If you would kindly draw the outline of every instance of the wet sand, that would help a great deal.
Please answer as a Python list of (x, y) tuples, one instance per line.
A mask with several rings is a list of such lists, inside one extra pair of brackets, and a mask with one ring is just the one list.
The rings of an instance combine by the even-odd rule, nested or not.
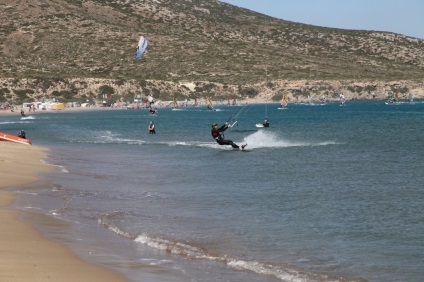
[[(0, 215), (2, 226), (0, 230), (0, 281), (11, 282), (22, 281), (53, 281), (57, 282), (68, 281), (128, 281), (123, 275), (97, 265), (86, 262), (79, 258), (63, 244), (45, 238), (40, 232), (30, 225), (24, 222), (21, 218), (24, 212), (10, 208), (16, 197), (13, 187), (30, 183), (38, 180), (37, 173), (54, 170), (54, 166), (44, 165), (41, 161), (47, 152), (43, 147), (25, 145), (9, 142), (0, 142)], [(49, 224), (56, 224), (53, 218)]]

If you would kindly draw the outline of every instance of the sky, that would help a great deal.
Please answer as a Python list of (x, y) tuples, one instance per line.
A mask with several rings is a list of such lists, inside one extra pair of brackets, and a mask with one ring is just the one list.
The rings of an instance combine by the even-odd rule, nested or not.
[(346, 29), (386, 31), (424, 39), (424, 0), (219, 0), (227, 3), (281, 19), (301, 23), (309, 24), (319, 26)]

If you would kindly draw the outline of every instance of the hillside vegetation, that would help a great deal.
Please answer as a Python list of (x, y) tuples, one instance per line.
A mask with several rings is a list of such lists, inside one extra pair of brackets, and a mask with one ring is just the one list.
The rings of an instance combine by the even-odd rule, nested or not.
[[(174, 82), (187, 81), (203, 81), (228, 85), (242, 85), (281, 80), (294, 81), (308, 80), (381, 81), (411, 81), (422, 83), (424, 71), (424, 40), (386, 32), (346, 30), (320, 27), (280, 20), (214, 0), (90, 0), (3, 0), (0, 4), (0, 57), (0, 78), (57, 80), (94, 78), (141, 82), (149, 80)], [(142, 34), (150, 41), (147, 51), (141, 61), (135, 61), (135, 51), (138, 40)], [(51, 90), (44, 88), (45, 94), (51, 94)]]

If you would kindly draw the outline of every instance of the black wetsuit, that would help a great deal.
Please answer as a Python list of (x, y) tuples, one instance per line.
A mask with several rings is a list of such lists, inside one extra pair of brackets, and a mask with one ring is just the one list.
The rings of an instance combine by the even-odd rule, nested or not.
[(240, 147), (232, 141), (230, 140), (226, 140), (222, 137), (221, 132), (225, 131), (228, 127), (225, 123), (224, 125), (217, 129), (213, 128), (211, 132), (212, 136), (216, 141), (218, 144), (223, 145), (230, 145), (234, 148), (236, 149)]
[(25, 139), (26, 139), (26, 136), (24, 131), (22, 130), (18, 133), (18, 137)]

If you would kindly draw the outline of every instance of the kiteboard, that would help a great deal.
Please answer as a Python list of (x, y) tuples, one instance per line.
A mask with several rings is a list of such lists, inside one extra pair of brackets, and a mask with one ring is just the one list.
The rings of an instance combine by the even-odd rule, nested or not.
[(257, 123), (256, 126), (257, 127), (261, 128), (265, 126), (264, 125), (260, 123)]

